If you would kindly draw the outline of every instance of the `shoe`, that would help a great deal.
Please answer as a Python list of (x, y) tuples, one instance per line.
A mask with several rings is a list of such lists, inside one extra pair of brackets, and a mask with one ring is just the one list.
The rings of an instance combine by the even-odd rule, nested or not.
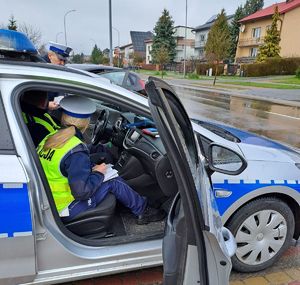
[(162, 220), (166, 215), (166, 214), (163, 210), (157, 209), (147, 206), (143, 213), (142, 214), (138, 216), (137, 223), (138, 225), (142, 225), (147, 224), (151, 222), (156, 222)]

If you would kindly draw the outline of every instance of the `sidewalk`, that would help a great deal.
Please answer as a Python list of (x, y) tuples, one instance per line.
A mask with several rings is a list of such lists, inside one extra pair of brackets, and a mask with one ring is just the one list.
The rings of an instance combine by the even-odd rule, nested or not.
[[(179, 87), (189, 88), (207, 92), (216, 92), (228, 95), (244, 97), (252, 99), (259, 99), (273, 102), (283, 104), (287, 101), (289, 105), (293, 105), (300, 106), (300, 89), (286, 89), (264, 88), (259, 87), (245, 86), (230, 84), (230, 82), (268, 82), (267, 80), (266, 78), (245, 78), (230, 80), (231, 79), (218, 78), (216, 86), (213, 86), (212, 79), (200, 80), (193, 80), (181, 78), (182, 79), (174, 78), (166, 78), (162, 80), (164, 80), (171, 85)], [(139, 74), (145, 81), (148, 77), (148, 75), (143, 74)], [(269, 82), (270, 83), (274, 84), (276, 83)]]

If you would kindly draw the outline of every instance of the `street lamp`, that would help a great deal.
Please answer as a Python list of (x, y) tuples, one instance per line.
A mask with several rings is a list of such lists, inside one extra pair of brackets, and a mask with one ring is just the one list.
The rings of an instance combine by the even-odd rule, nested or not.
[(58, 32), (56, 35), (56, 42), (58, 42), (58, 36), (61, 34), (63, 34), (63, 32)]
[(184, 79), (186, 75), (186, 50), (187, 34), (187, 15), (188, 5), (187, 0), (186, 0), (185, 19), (185, 33), (184, 48), (184, 60), (183, 73)]
[(92, 38), (89, 39), (94, 42), (95, 45), (97, 45), (96, 41)]
[(120, 34), (119, 30), (114, 27), (111, 28), (114, 29), (118, 34), (118, 67), (120, 67)]
[(66, 23), (66, 17), (69, 13), (77, 11), (73, 9), (74, 10), (71, 10), (67, 11), (64, 15), (64, 26), (65, 40), (65, 44), (67, 47), (67, 38)]

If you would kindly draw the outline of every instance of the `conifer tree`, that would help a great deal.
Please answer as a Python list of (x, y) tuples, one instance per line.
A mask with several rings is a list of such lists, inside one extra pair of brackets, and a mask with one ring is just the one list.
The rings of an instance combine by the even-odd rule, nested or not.
[(103, 54), (99, 47), (98, 49), (96, 43), (92, 51), (90, 60), (91, 60), (92, 63), (97, 64), (103, 63)]
[(239, 21), (244, 17), (244, 10), (242, 6), (239, 6), (236, 11), (233, 19), (230, 26), (230, 45), (229, 56), (232, 61), (234, 61), (235, 58), (238, 41), (240, 30), (240, 25)]
[(230, 36), (229, 27), (227, 21), (227, 19), (224, 8), (218, 16), (209, 33), (207, 41), (205, 48), (206, 56), (209, 61), (215, 65), (215, 71), (214, 86), (216, 81), (216, 77), (218, 73), (218, 66), (223, 60), (227, 59), (229, 55), (230, 41)]
[(153, 61), (158, 63), (158, 54), (161, 54), (161, 50), (164, 48), (168, 51), (168, 55), (169, 61), (173, 61), (175, 57), (176, 53), (176, 41), (174, 37), (174, 22), (171, 17), (168, 10), (164, 9), (162, 13), (162, 15), (157, 22), (154, 31), (153, 44), (151, 54), (153, 58)]
[(16, 21), (13, 15), (12, 14), (9, 20), (9, 23), (7, 27), (9, 30), (15, 30), (15, 31), (17, 30), (17, 26)]
[(278, 22), (281, 21), (280, 16), (278, 9), (278, 6), (276, 6), (275, 9), (272, 19), (272, 24), (271, 26), (267, 31), (266, 35), (264, 39), (264, 43), (259, 48), (257, 60), (258, 62), (262, 62), (266, 60), (267, 58), (271, 58), (280, 57), (280, 40), (281, 40), (280, 36), (280, 32), (278, 29)]
[(247, 16), (252, 14), (263, 8), (264, 4), (264, 0), (247, 0), (243, 8), (244, 16)]

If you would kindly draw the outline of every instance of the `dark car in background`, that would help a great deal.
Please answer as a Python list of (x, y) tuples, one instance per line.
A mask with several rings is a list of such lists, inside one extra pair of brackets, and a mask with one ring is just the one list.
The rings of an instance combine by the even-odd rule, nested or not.
[(145, 84), (143, 80), (139, 76), (139, 75), (131, 71), (124, 69), (110, 66), (93, 64), (67, 64), (67, 66), (73, 68), (87, 71), (108, 79), (112, 82), (129, 90), (137, 92), (143, 95), (146, 95), (145, 88)]

